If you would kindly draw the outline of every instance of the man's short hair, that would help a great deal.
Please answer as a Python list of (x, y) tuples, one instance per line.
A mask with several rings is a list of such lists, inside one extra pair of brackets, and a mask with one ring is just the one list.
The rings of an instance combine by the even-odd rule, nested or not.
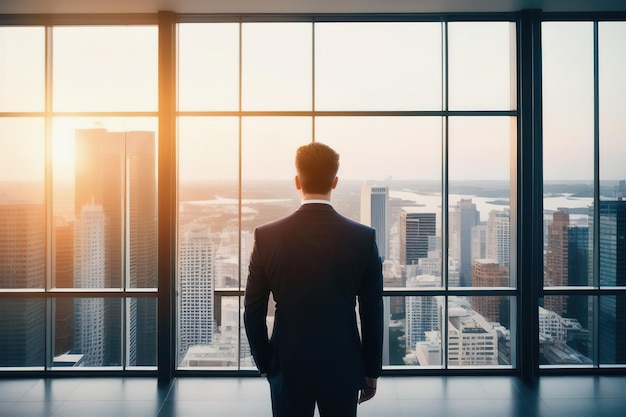
[(295, 163), (298, 176), (302, 189), (305, 193), (318, 194), (325, 194), (331, 191), (339, 166), (339, 154), (327, 145), (317, 142), (313, 142), (306, 145), (299, 147), (296, 153)]

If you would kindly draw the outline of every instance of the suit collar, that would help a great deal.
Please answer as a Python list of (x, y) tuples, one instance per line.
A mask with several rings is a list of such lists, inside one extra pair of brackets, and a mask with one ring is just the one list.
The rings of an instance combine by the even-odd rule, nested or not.
[(329, 211), (333, 212), (335, 211), (332, 205), (331, 204), (312, 202), (311, 203), (303, 204), (297, 209), (298, 212), (307, 211)]
[(301, 205), (310, 204), (324, 204), (331, 205), (331, 203), (329, 200), (317, 199), (306, 199), (308, 200), (303, 200), (301, 203)]

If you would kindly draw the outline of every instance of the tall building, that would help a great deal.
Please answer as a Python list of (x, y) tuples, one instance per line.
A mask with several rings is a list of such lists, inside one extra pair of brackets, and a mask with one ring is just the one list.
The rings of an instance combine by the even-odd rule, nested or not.
[(476, 226), (480, 223), (480, 213), (476, 210), (476, 206), (471, 199), (461, 199), (450, 211), (449, 215), (450, 229), (450, 256), (459, 260), (460, 264), (460, 287), (468, 287), (472, 285), (472, 228)]
[[(569, 226), (570, 225), (569, 214), (566, 210), (560, 209), (553, 213), (552, 221), (548, 228), (548, 234), (547, 251), (545, 257), (544, 287), (562, 287), (568, 285), (569, 240), (568, 236)], [(562, 317), (567, 311), (566, 298), (563, 296), (552, 296), (544, 298), (544, 308), (555, 313)]]
[[(441, 311), (442, 305), (436, 296), (410, 296), (406, 298), (406, 328), (405, 332), (406, 340), (406, 353), (416, 350), (416, 346), (418, 342), (426, 341), (427, 332), (434, 331), (439, 331), (441, 328), (441, 322), (443, 315)], [(407, 279), (407, 286), (413, 288), (436, 287), (441, 285), (441, 281), (439, 277), (428, 275), (422, 275)]]
[[(10, 202), (6, 204), (0, 203), (0, 288), (7, 289), (42, 288), (45, 281), (46, 253), (45, 230), (45, 209), (43, 204), (17, 203)], [(0, 302), (0, 366), (42, 366), (44, 362), (45, 330), (45, 301), (37, 299), (3, 298)]]
[[(80, 211), (85, 204), (102, 206), (105, 224), (103, 252), (104, 256), (104, 278), (101, 288), (119, 288), (125, 286), (132, 288), (156, 288), (157, 248), (156, 190), (156, 165), (154, 132), (135, 131), (129, 132), (110, 132), (105, 129), (77, 129), (75, 137), (75, 217), (80, 220)], [(129, 313), (129, 336), (132, 342), (129, 347), (128, 365), (156, 366), (156, 308), (153, 302), (132, 300)], [(119, 365), (121, 358), (121, 311), (107, 304), (106, 319), (107, 335), (104, 364)]]
[[(600, 286), (626, 286), (626, 200), (619, 199), (615, 200), (600, 200), (599, 205), (599, 276)], [(601, 363), (626, 364), (626, 331), (626, 297), (620, 296), (601, 296), (600, 301), (600, 310), (599, 331), (603, 342), (599, 344)], [(590, 225), (593, 225), (593, 208), (591, 208)], [(593, 228), (590, 226), (590, 237), (593, 233)]]
[[(56, 225), (53, 237), (54, 268), (54, 285), (58, 288), (72, 288), (74, 285), (74, 221), (59, 221), (59, 219), (55, 219)], [(69, 352), (74, 347), (74, 309), (70, 299), (56, 299), (54, 303), (54, 336), (55, 340), (54, 355), (57, 356)]]
[[(82, 209), (74, 230), (74, 288), (103, 288), (105, 279), (105, 266), (106, 222), (102, 206), (90, 205), (85, 205)], [(107, 338), (105, 331), (105, 298), (77, 298), (74, 304), (75, 329), (74, 340), (74, 352), (84, 355), (83, 366), (96, 367), (105, 365), (105, 342)]]
[(487, 233), (486, 224), (480, 224), (472, 227), (471, 232), (472, 236), (471, 241), (471, 257), (472, 261), (475, 259), (483, 259), (487, 258), (486, 243), (487, 239), (486, 237)]
[[(109, 133), (115, 135), (124, 136), (126, 144), (126, 194), (127, 250), (128, 256), (127, 285), (132, 288), (157, 288), (157, 221), (155, 137), (154, 132), (138, 131)], [(157, 311), (155, 299), (133, 298), (130, 305), (130, 325), (128, 330), (136, 340), (129, 345), (128, 364), (135, 366), (157, 366)]]
[(502, 210), (492, 210), (489, 214), (487, 225), (486, 244), (487, 258), (496, 260), (501, 266), (508, 266), (510, 262), (511, 248), (511, 231), (509, 209)]
[[(573, 286), (584, 286), (590, 284), (588, 272), (589, 264), (589, 227), (581, 226), (574, 226), (570, 225), (568, 231), (568, 285)], [(588, 297), (584, 296), (570, 296), (567, 300), (567, 310), (568, 316), (577, 319), (580, 324), (586, 329), (588, 328), (590, 314)]]
[(429, 245), (429, 237), (436, 235), (436, 213), (421, 212), (419, 209), (404, 207), (400, 213), (399, 231), (400, 239), (400, 264), (407, 265), (417, 264), (420, 259), (428, 257)]
[(122, 252), (123, 248), (123, 226), (125, 180), (125, 143), (123, 135), (109, 133), (106, 129), (77, 129), (75, 135), (75, 191), (74, 195), (75, 217), (80, 220), (82, 208), (86, 205), (101, 206), (106, 220), (104, 254), (105, 258), (104, 287), (121, 287), (123, 274)]
[[(473, 265), (473, 278), (472, 287), (504, 287), (509, 285), (509, 268), (501, 265), (494, 260), (486, 259), (475, 259)], [(495, 296), (477, 296), (472, 298), (472, 308), (490, 322), (497, 322), (502, 323), (508, 321), (504, 318), (508, 317), (508, 312), (502, 311), (503, 301), (507, 297)], [(505, 317), (501, 316), (505, 313)]]
[(179, 304), (178, 308), (179, 314), (179, 322), (178, 326), (179, 340), (178, 357), (181, 361), (191, 346), (208, 345), (212, 343), (214, 334), (214, 279), (215, 269), (214, 248), (209, 230), (190, 230), (181, 235), (179, 250)]
[(454, 306), (451, 304), (448, 315), (448, 364), (451, 366), (489, 366), (498, 364), (498, 340), (497, 331), (481, 315), (476, 312), (460, 306)]
[(363, 185), (361, 189), (361, 199), (360, 222), (375, 229), (376, 233), (376, 242), (378, 247), (379, 253), (383, 260), (389, 258), (388, 247), (388, 238), (389, 232), (388, 228), (389, 204), (389, 189), (385, 186), (379, 186)]

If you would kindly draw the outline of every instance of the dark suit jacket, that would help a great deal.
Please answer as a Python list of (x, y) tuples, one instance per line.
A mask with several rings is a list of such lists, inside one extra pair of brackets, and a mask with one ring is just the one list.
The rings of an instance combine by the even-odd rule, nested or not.
[[(375, 233), (373, 229), (350, 220), (337, 213), (330, 205), (313, 203), (303, 205), (294, 213), (280, 220), (258, 227), (255, 231), (255, 242), (250, 261), (245, 297), (245, 326), (252, 353), (259, 371), (270, 376), (280, 373), (284, 384), (292, 389), (312, 389), (312, 384), (319, 390), (359, 389), (364, 387), (365, 376), (376, 377), (380, 375), (382, 360), (382, 289), (383, 283), (381, 262), (375, 241)], [(266, 321), (268, 298), (271, 291), (276, 302), (275, 319), (271, 340), (268, 340)], [(355, 308), (357, 299), (361, 325), (361, 338), (359, 335)]]

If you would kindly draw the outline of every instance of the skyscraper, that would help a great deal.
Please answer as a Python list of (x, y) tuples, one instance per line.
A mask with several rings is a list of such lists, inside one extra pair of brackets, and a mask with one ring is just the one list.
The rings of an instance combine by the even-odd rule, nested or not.
[[(102, 206), (85, 205), (82, 209), (74, 231), (74, 258), (75, 262), (74, 275), (74, 288), (102, 288), (105, 280), (105, 216)], [(75, 325), (74, 346), (75, 352), (84, 355), (83, 366), (96, 367), (104, 365), (105, 353), (105, 298), (79, 298), (75, 301), (74, 308)]]
[[(56, 226), (53, 237), (54, 259), (54, 285), (58, 288), (72, 288), (74, 285), (74, 221), (65, 221), (59, 222), (59, 219), (55, 219)], [(56, 299), (54, 302), (54, 334), (55, 342), (54, 355), (57, 356), (68, 352), (74, 347), (74, 307), (71, 299)]]
[(510, 262), (511, 248), (511, 234), (509, 208), (502, 210), (493, 210), (489, 212), (489, 216), (487, 222), (487, 233), (486, 240), (487, 258), (496, 260), (501, 266), (508, 266)]
[[(125, 137), (126, 159), (126, 206), (128, 269), (127, 274), (128, 286), (132, 288), (157, 288), (157, 222), (156, 179), (155, 168), (156, 164), (154, 132), (140, 131), (112, 133)], [(135, 343), (129, 343), (129, 364), (139, 366), (156, 366), (157, 326), (157, 312), (155, 299), (135, 298), (131, 300), (130, 309), (131, 321), (134, 325), (129, 328), (135, 338)]]
[[(11, 201), (7, 204), (0, 203), (0, 288), (6, 289), (31, 288), (42, 288), (45, 281), (46, 252), (45, 237), (45, 211), (44, 204), (16, 203)], [(0, 302), (0, 366), (42, 366), (44, 362), (45, 333), (44, 329), (45, 317), (45, 301), (37, 299), (3, 298)]]
[[(582, 286), (590, 284), (588, 275), (589, 259), (589, 228), (582, 226), (574, 226), (570, 225), (568, 231), (568, 285), (575, 286)], [(567, 298), (567, 308), (568, 316), (577, 319), (583, 328), (587, 329), (589, 324), (589, 318), (590, 314), (588, 297), (584, 296), (571, 296)]]
[(484, 259), (487, 257), (486, 246), (486, 224), (481, 224), (473, 227), (471, 231), (472, 235), (471, 248), (471, 259)]
[[(150, 288), (156, 286), (157, 249), (156, 190), (156, 165), (154, 132), (133, 131), (129, 132), (110, 132), (105, 129), (77, 129), (75, 139), (75, 216), (80, 219), (80, 211), (85, 204), (102, 207), (105, 223), (103, 252), (104, 256), (104, 278), (100, 288), (119, 288), (126, 286), (133, 288)], [(155, 303), (132, 299), (130, 304), (128, 365), (156, 366), (156, 308)], [(105, 313), (107, 330), (104, 365), (120, 365), (121, 356), (121, 309), (110, 307), (114, 304), (107, 304)]]
[[(566, 210), (560, 209), (553, 213), (552, 221), (548, 228), (548, 248), (545, 257), (545, 262), (544, 287), (562, 287), (568, 285), (569, 240), (568, 235), (570, 221), (569, 220), (569, 214)], [(567, 312), (566, 297), (562, 296), (551, 296), (544, 299), (544, 308), (555, 313), (561, 317)]]
[(460, 287), (468, 287), (472, 285), (472, 228), (480, 223), (480, 214), (476, 209), (476, 205), (472, 203), (472, 199), (462, 199), (451, 209), (449, 214), (450, 228), (450, 255), (460, 261)]
[[(436, 296), (410, 296), (406, 298), (406, 349), (407, 353), (416, 349), (417, 342), (421, 342), (426, 340), (426, 333), (432, 331), (439, 331), (442, 317), (441, 308), (441, 304)], [(439, 277), (428, 275), (420, 275), (422, 276), (412, 277), (407, 279), (407, 286), (412, 288), (435, 287), (442, 285)]]
[[(508, 286), (509, 280), (509, 272), (508, 267), (501, 266), (495, 260), (485, 259), (475, 259), (473, 265), (473, 278), (472, 287), (503, 287)], [(508, 312), (501, 311), (503, 297), (497, 296), (477, 296), (472, 298), (472, 305), (474, 310), (481, 315), (488, 321), (501, 323), (505, 321), (501, 315)]]
[(388, 240), (388, 212), (389, 190), (387, 186), (379, 186), (363, 185), (361, 189), (361, 199), (360, 222), (375, 229), (376, 233), (376, 243), (378, 247), (379, 253), (383, 260), (387, 259), (389, 255), (387, 246)]
[[(600, 200), (599, 205), (599, 262), (599, 277), (601, 286), (626, 286), (626, 201), (619, 198), (615, 200)], [(602, 342), (599, 346), (601, 363), (618, 364), (626, 364), (626, 331), (626, 297), (620, 296), (600, 296), (600, 312), (599, 329)], [(590, 217), (590, 224), (593, 224), (593, 213)]]
[(190, 347), (200, 345), (209, 345), (213, 341), (214, 327), (214, 294), (215, 250), (211, 240), (211, 236), (208, 230), (190, 230), (181, 235), (179, 259), (180, 264), (179, 269), (179, 342), (178, 359), (182, 359)]
[(428, 258), (429, 244), (429, 237), (436, 235), (436, 213), (421, 212), (418, 208), (406, 207), (400, 212), (399, 233), (400, 231), (400, 264), (407, 265), (417, 264), (419, 259)]

